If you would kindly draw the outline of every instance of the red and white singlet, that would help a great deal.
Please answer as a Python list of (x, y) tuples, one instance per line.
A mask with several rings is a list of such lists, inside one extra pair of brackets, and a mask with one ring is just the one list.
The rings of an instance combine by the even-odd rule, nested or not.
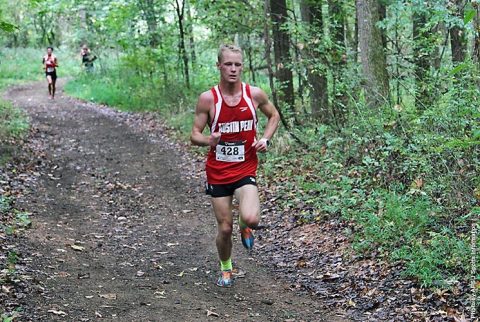
[(256, 129), (257, 125), (256, 110), (250, 92), (250, 86), (242, 82), (242, 97), (239, 103), (235, 106), (230, 106), (226, 104), (221, 93), (218, 85), (211, 88), (214, 98), (214, 116), (209, 125), (211, 133), (220, 132), (221, 136), (219, 144), (208, 152), (206, 167), (207, 181), (210, 184), (227, 184), (235, 182), (247, 176), (256, 176), (258, 161), (256, 150), (252, 146), (256, 136)]
[(44, 65), (45, 63), (46, 72), (54, 72), (56, 67), (55, 62), (56, 57), (52, 54), (51, 56), (45, 55), (43, 59)]

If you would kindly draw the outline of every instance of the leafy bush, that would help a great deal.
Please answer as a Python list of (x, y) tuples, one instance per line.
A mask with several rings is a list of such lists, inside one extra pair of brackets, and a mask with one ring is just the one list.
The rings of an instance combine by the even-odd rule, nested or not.
[(0, 99), (0, 142), (8, 139), (9, 138), (17, 138), (24, 134), (28, 129), (29, 125), (27, 116), (24, 112), (14, 107), (9, 103)]

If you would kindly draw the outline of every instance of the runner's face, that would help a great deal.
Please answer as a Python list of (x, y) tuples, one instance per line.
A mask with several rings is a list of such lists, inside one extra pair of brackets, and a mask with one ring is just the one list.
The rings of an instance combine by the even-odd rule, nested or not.
[(241, 54), (227, 50), (223, 52), (222, 61), (217, 63), (217, 66), (220, 71), (221, 79), (229, 83), (234, 83), (240, 81), (241, 74), (243, 69), (243, 59)]
[(52, 54), (52, 52), (51, 48), (48, 48), (47, 50), (47, 54), (50, 55)]

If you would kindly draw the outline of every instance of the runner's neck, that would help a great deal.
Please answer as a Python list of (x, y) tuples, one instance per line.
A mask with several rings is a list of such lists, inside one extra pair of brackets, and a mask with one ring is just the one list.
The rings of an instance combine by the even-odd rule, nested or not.
[(240, 80), (239, 82), (233, 83), (226, 83), (220, 82), (219, 87), (221, 92), (223, 96), (234, 97), (242, 94), (242, 83)]

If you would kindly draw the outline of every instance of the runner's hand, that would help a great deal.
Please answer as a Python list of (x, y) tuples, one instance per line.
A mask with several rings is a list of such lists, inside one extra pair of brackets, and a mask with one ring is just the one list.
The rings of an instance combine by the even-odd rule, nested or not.
[(215, 132), (211, 134), (209, 138), (209, 145), (212, 147), (216, 147), (220, 140), (221, 134), (220, 132)]
[(257, 141), (255, 137), (253, 144), (251, 145), (259, 152), (266, 152), (268, 147), (268, 140), (265, 138), (263, 138)]

